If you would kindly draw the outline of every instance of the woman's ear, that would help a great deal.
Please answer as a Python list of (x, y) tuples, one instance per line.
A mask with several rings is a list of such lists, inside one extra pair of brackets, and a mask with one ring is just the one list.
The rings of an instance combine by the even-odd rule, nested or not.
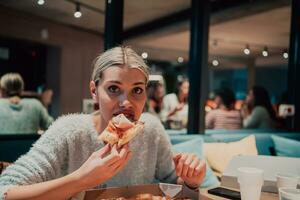
[(95, 103), (99, 103), (97, 101), (97, 89), (96, 85), (94, 81), (90, 81), (90, 92), (91, 96)]

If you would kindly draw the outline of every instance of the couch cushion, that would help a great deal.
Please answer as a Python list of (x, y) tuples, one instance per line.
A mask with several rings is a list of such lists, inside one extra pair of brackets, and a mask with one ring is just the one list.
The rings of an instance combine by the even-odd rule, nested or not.
[[(273, 147), (273, 142), (270, 136), (270, 134), (260, 134), (256, 133), (255, 135), (256, 143), (256, 145), (258, 152), (259, 155), (271, 155), (270, 150), (271, 147)], [(208, 136), (206, 136), (206, 137), (210, 137), (217, 142), (225, 142), (225, 143), (238, 141), (250, 135), (251, 134), (247, 134), (243, 133), (243, 134), (236, 133), (232, 134), (216, 134)], [(211, 138), (210, 140), (208, 140), (205, 138), (204, 141), (205, 143), (210, 142), (211, 142)]]
[[(197, 139), (192, 139), (184, 142), (173, 145), (172, 149), (174, 153), (192, 153), (198, 156), (198, 158), (202, 159), (206, 159), (204, 157), (202, 146), (203, 148), (203, 139), (201, 138), (195, 138)], [(207, 163), (206, 174), (204, 181), (201, 186), (203, 188), (209, 188), (217, 186), (220, 184), (216, 177), (213, 173), (209, 165)]]
[(275, 148), (276, 154), (278, 156), (295, 157), (300, 157), (300, 141), (292, 140), (294, 139), (289, 139), (282, 137), (274, 135), (271, 136), (271, 137), (273, 140)]
[(235, 142), (225, 143), (205, 143), (203, 149), (204, 149), (204, 153), (206, 158), (213, 170), (217, 172), (222, 174), (232, 158), (235, 156), (240, 155), (258, 155), (257, 149), (256, 146), (255, 138), (254, 134), (244, 138), (239, 141)]

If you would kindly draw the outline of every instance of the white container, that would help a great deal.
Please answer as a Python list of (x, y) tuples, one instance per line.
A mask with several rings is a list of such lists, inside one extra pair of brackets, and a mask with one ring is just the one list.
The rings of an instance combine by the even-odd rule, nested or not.
[(263, 170), (255, 168), (245, 167), (240, 167), (242, 168), (238, 168), (238, 182), (240, 186), (241, 198), (243, 200), (259, 200), (261, 195), (261, 189), (264, 181), (263, 176)]
[(279, 188), (279, 199), (282, 200), (299, 200), (300, 198), (300, 189), (286, 188)]
[(277, 188), (283, 188), (281, 187), (288, 188), (295, 188), (296, 190), (297, 186), (297, 185), (299, 181), (299, 176), (295, 174), (285, 173), (279, 173), (276, 175), (277, 183)]

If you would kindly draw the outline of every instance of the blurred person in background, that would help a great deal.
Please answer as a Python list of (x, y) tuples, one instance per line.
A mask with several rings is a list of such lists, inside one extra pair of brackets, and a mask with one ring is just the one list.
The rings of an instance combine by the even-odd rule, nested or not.
[(269, 94), (265, 88), (258, 86), (254, 86), (249, 92), (246, 99), (245, 104), (243, 107), (242, 111), (243, 119), (244, 117), (243, 124), (244, 128), (261, 129), (271, 129), (276, 128), (277, 124), (277, 118), (274, 110), (271, 103)]
[(43, 86), (42, 90), (40, 94), (40, 98), (39, 98), (42, 104), (47, 110), (50, 114), (52, 101), (53, 95), (53, 90), (50, 88), (46, 86)]
[(0, 80), (0, 90), (2, 97), (0, 100), (0, 133), (1, 134), (36, 133), (39, 129), (45, 130), (52, 123), (53, 119), (48, 113), (41, 103), (37, 100), (32, 98), (21, 98), (21, 95), (24, 88), (24, 82), (20, 74), (16, 73), (9, 73), (2, 76)]
[(165, 90), (163, 82), (159, 81), (152, 81), (151, 83), (150, 81), (147, 87), (147, 93), (148, 97), (147, 106), (147, 111), (152, 114), (153, 114), (159, 118), (161, 110), (162, 110), (162, 104), (165, 93)]
[(207, 130), (208, 129), (238, 129), (242, 128), (242, 116), (239, 110), (236, 110), (234, 106), (236, 101), (235, 96), (232, 90), (228, 88), (222, 88), (218, 90), (217, 89), (215, 96), (214, 101), (217, 107), (216, 109), (212, 110), (206, 114), (205, 122)]
[(178, 80), (176, 89), (175, 93), (173, 93), (166, 95), (163, 99), (163, 108), (161, 112), (161, 119), (164, 124), (165, 124), (166, 128), (176, 129), (180, 129), (186, 127), (187, 123), (188, 113), (188, 99), (189, 87), (189, 83), (188, 79), (183, 77), (184, 78), (182, 78)]

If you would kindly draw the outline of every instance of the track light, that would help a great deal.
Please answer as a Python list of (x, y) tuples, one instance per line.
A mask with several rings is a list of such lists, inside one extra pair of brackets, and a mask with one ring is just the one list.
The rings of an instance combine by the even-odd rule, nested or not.
[(148, 53), (147, 52), (143, 52), (141, 55), (143, 59), (147, 59), (148, 57)]
[(183, 57), (178, 57), (177, 61), (179, 62), (177, 63), (183, 63), (184, 59)]
[(76, 9), (74, 13), (74, 17), (76, 18), (80, 18), (82, 15), (81, 11), (80, 10), (80, 4), (78, 3), (76, 3)]
[(38, 0), (37, 3), (38, 5), (42, 5), (46, 2), (43, 0)]
[(212, 62), (213, 67), (214, 66), (218, 66), (219, 65), (219, 61), (216, 59), (215, 58)]
[(249, 55), (251, 53), (250, 48), (248, 43), (243, 51), (245, 53), (243, 54)]
[(262, 55), (265, 57), (267, 57), (269, 54), (267, 46), (266, 48), (265, 46), (263, 52), (262, 50)]
[(284, 59), (288, 59), (289, 55), (287, 49), (284, 50), (282, 55)]

